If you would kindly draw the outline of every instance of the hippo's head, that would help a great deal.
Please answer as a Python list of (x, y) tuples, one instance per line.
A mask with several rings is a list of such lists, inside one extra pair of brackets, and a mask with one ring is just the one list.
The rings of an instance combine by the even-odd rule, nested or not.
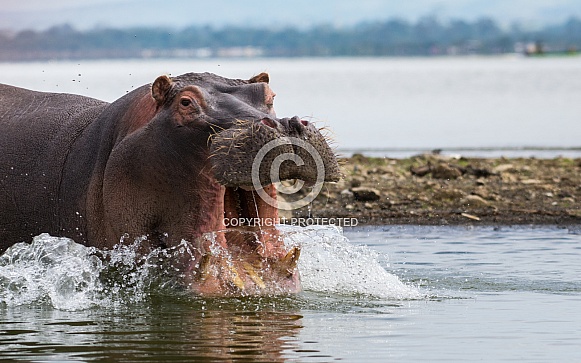
[(269, 76), (263, 73), (248, 80), (230, 79), (207, 73), (201, 74), (191, 73), (172, 78), (161, 75), (151, 86), (151, 94), (155, 102), (155, 115), (141, 132), (157, 135), (154, 142), (143, 136), (141, 143), (150, 143), (146, 148), (155, 160), (143, 160), (139, 163), (157, 165), (139, 173), (146, 181), (147, 195), (135, 197), (148, 201), (140, 209), (151, 210), (153, 224), (147, 234), (158, 236), (161, 244), (168, 246), (176, 245), (184, 238), (194, 246), (194, 258), (186, 269), (186, 280), (192, 291), (206, 295), (228, 295), (293, 293), (300, 290), (297, 263), (300, 253), (299, 247), (287, 249), (274, 225), (278, 222), (277, 194), (273, 182), (280, 180), (299, 179), (310, 185), (339, 180), (339, 170), (336, 159), (325, 138), (313, 124), (297, 117), (277, 118), (273, 107), (274, 93), (269, 86)]

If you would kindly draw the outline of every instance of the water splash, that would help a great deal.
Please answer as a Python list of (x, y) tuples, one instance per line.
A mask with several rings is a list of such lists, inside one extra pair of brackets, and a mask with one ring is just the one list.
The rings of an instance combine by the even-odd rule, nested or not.
[[(193, 256), (190, 244), (184, 241), (178, 246), (168, 249), (157, 249), (141, 255), (143, 239), (138, 239), (130, 244), (120, 244), (111, 250), (101, 250), (81, 245), (67, 238), (59, 238), (41, 234), (33, 239), (32, 243), (18, 243), (9, 248), (0, 258), (0, 304), (11, 306), (34, 304), (47, 304), (57, 309), (68, 310), (81, 310), (97, 306), (106, 307), (132, 304), (146, 300), (151, 296), (169, 296), (182, 297), (188, 294), (181, 283), (184, 273), (180, 266)], [(404, 284), (395, 276), (387, 272), (381, 265), (378, 254), (365, 246), (353, 246), (343, 234), (340, 228), (315, 226), (307, 227), (279, 226), (288, 246), (301, 246), (301, 256), (299, 266), (303, 287), (306, 291), (344, 295), (360, 294), (387, 299), (409, 299), (422, 298), (419, 290)]]
[(42, 234), (33, 238), (32, 244), (18, 243), (9, 248), (0, 258), (0, 302), (10, 305), (21, 305), (39, 302), (48, 302), (57, 309), (70, 310), (85, 309), (99, 302), (99, 292), (103, 289), (98, 275), (103, 268), (103, 263), (97, 256), (93, 255), (95, 249), (82, 246), (69, 239), (52, 237), (47, 234)]
[(353, 246), (343, 234), (342, 228), (337, 226), (312, 226), (303, 228), (290, 226), (278, 226), (285, 234), (285, 242), (291, 245), (300, 245), (302, 249), (299, 265), (303, 288), (315, 292), (327, 292), (348, 295), (360, 294), (387, 299), (415, 299), (423, 297), (421, 292), (417, 289), (401, 282), (398, 277), (386, 271), (381, 265), (378, 252), (363, 246)]

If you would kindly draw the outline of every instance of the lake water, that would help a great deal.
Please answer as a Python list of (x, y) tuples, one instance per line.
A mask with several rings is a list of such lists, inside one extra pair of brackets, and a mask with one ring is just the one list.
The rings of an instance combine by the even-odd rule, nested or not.
[[(514, 55), (501, 57), (390, 58), (252, 59), (156, 60), (88, 61), (27, 63), (0, 63), (0, 82), (43, 91), (78, 93), (109, 101), (113, 101), (134, 88), (153, 81), (159, 75), (207, 71), (234, 78), (246, 78), (266, 70), (271, 74), (271, 84), (277, 95), (275, 107), (279, 116), (299, 115), (332, 129), (339, 148), (347, 154), (358, 151), (397, 157), (406, 156), (439, 148), (450, 154), (466, 154), (490, 156), (528, 156), (551, 157), (562, 155), (570, 157), (580, 156), (581, 110), (581, 57), (528, 58)], [(557, 149), (540, 150), (548, 147)]]
[(135, 362), (147, 361), (348, 362), (457, 362), (474, 361), (497, 362), (581, 362), (581, 328), (581, 229), (549, 227), (430, 227), (391, 226), (357, 228), (341, 231), (331, 227), (285, 227), (286, 242), (301, 245), (303, 252), (299, 266), (305, 291), (297, 296), (252, 298), (201, 299), (188, 296), (177, 289), (160, 269), (137, 266), (131, 260), (131, 249), (113, 250), (109, 263), (97, 258), (93, 251), (64, 239), (40, 236), (34, 245), (20, 245), (0, 258), (0, 357), (7, 360), (36, 361), (102, 361)]
[[(165, 264), (136, 264), (132, 247), (97, 252), (64, 239), (38, 235), (34, 244), (20, 244), (0, 257), (0, 360), (41, 361), (149, 361), (345, 362), (506, 361), (535, 362), (581, 362), (581, 228), (545, 227), (429, 227), (393, 226), (347, 229), (286, 227), (287, 242), (303, 247), (299, 266), (305, 291), (297, 296), (252, 298), (200, 299), (182, 292)], [(299, 115), (332, 127), (339, 147), (347, 153), (359, 151), (378, 156), (404, 157), (438, 147), (446, 153), (494, 156), (580, 156), (581, 57), (535, 59), (512, 57), (334, 59), (170, 60), (97, 61), (0, 64), (0, 82), (43, 91), (78, 93), (110, 101), (162, 74), (209, 71), (230, 77), (245, 78), (262, 71), (270, 71), (279, 116)], [(150, 258), (166, 253), (154, 250)]]

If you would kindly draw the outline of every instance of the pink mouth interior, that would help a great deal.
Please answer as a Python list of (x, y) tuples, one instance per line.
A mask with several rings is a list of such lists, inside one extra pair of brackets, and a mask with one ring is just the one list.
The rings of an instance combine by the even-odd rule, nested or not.
[[(296, 264), (300, 250), (296, 249), (287, 250), (279, 232), (274, 226), (278, 221), (278, 210), (261, 199), (256, 191), (226, 187), (224, 193), (223, 208), (224, 228), (216, 233), (215, 242), (203, 238), (199, 241), (202, 253), (197, 257), (193, 269), (193, 289), (204, 295), (224, 295), (286, 293), (294, 293), (300, 291), (300, 286)], [(220, 245), (224, 254), (209, 253), (211, 243)], [(276, 201), (276, 188), (271, 185), (264, 189)], [(217, 203), (216, 208), (221, 209), (221, 203)], [(217, 214), (222, 214), (220, 209)]]

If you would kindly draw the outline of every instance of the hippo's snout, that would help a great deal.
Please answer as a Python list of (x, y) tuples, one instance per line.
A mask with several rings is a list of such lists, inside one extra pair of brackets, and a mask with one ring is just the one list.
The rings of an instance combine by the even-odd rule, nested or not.
[[(339, 169), (335, 155), (327, 143), (327, 138), (311, 123), (297, 117), (274, 120), (270, 118), (264, 118), (258, 122), (238, 121), (233, 127), (218, 133), (212, 137), (211, 154), (211, 161), (216, 179), (222, 184), (228, 186), (251, 186), (259, 184), (265, 186), (277, 181), (293, 179), (299, 179), (308, 184), (318, 183), (324, 181), (338, 181), (340, 177)], [(278, 166), (278, 171), (272, 168)]]

